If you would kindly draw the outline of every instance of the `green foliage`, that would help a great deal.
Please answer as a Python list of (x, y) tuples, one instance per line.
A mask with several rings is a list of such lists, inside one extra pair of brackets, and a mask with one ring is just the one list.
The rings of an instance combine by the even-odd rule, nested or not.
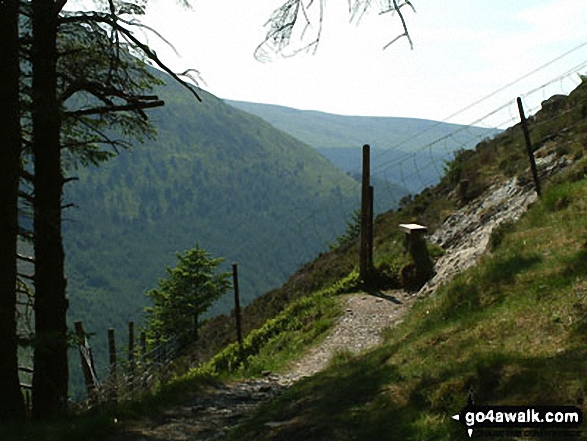
[(199, 318), (219, 298), (229, 289), (230, 285), (229, 279), (231, 274), (227, 272), (217, 273), (217, 269), (223, 260), (214, 258), (204, 250), (197, 246), (195, 248), (176, 255), (179, 262), (175, 268), (166, 267), (167, 278), (159, 280), (158, 287), (147, 292), (147, 296), (151, 298), (153, 306), (146, 309), (148, 313), (147, 326), (151, 336), (157, 334), (167, 339), (177, 337), (184, 341), (190, 337), (197, 337), (197, 330), (201, 324)]
[[(165, 101), (165, 106), (152, 112), (152, 120), (158, 131), (157, 143), (149, 140), (132, 151), (121, 151), (117, 158), (97, 168), (79, 169), (79, 182), (65, 186), (64, 202), (77, 205), (65, 212), (64, 233), (71, 321), (82, 320), (89, 331), (97, 333), (92, 342), (99, 378), (107, 374), (107, 329), (126, 330), (130, 320), (139, 323), (150, 300), (143, 294), (165, 276), (165, 266), (174, 266), (175, 254), (196, 242), (212, 254), (239, 263), (241, 304), (247, 305), (260, 295), (281, 284), (304, 263), (313, 258), (344, 231), (344, 216), (357, 205), (353, 197), (359, 185), (307, 146), (275, 129), (258, 118), (228, 106), (217, 98), (202, 91), (203, 103), (198, 103), (178, 85), (159, 72), (150, 68), (149, 73), (170, 84), (155, 87), (153, 93)], [(225, 295), (210, 308), (206, 316), (228, 312), (233, 306), (231, 295)], [(349, 272), (352, 267), (342, 266), (333, 279)], [(71, 366), (72, 375), (81, 372), (77, 363)], [(315, 213), (306, 223), (301, 221), (309, 213)]]
[[(250, 332), (244, 340), (241, 347), (236, 343), (228, 346), (211, 359), (206, 365), (192, 371), (192, 375), (198, 375), (204, 373), (226, 374), (236, 371), (246, 364), (253, 363), (255, 358), (274, 339), (284, 334), (302, 330), (307, 334), (304, 339), (305, 344), (302, 348), (327, 330), (330, 322), (318, 326), (314, 325), (324, 316), (330, 316), (337, 311), (333, 302), (324, 300), (336, 295), (355, 290), (359, 285), (360, 281), (358, 272), (354, 271), (330, 287), (304, 297), (290, 304), (285, 310), (275, 317), (266, 321), (264, 325)], [(271, 357), (279, 357), (278, 351), (272, 351)], [(290, 353), (286, 359), (291, 359), (294, 355)], [(285, 344), (280, 346), (280, 350), (284, 350)], [(259, 366), (256, 370), (260, 372)], [(298, 351), (295, 355), (299, 355)]]
[[(131, 55), (132, 45), (123, 43), (113, 45), (108, 31), (101, 24), (89, 22), (85, 24), (66, 22), (60, 26), (59, 43), (60, 52), (68, 55), (59, 58), (58, 70), (62, 79), (58, 93), (65, 108), (62, 131), (63, 161), (67, 168), (100, 164), (115, 156), (119, 149), (128, 148), (147, 139), (155, 139), (156, 130), (152, 122), (144, 111), (138, 109), (139, 97), (152, 93), (154, 86), (161, 85), (162, 81), (152, 73), (144, 62)], [(133, 102), (133, 96), (138, 108), (133, 110), (104, 112), (97, 109), (106, 109)], [(78, 114), (77, 111), (95, 111), (86, 115)]]
[[(79, 166), (98, 165), (111, 159), (122, 149), (147, 139), (154, 139), (156, 130), (146, 112), (140, 109), (142, 104), (155, 102), (156, 97), (150, 96), (154, 86), (164, 84), (144, 62), (136, 57), (140, 52), (135, 45), (122, 40), (115, 30), (96, 19), (98, 15), (86, 15), (83, 21), (77, 13), (61, 11), (57, 36), (58, 58), (56, 67), (57, 81), (56, 93), (62, 110), (61, 128), (62, 162), (65, 171)], [(32, 37), (31, 4), (21, 1), (22, 16), (20, 21), (22, 86), (20, 98), (23, 104), (23, 135), (30, 138), (31, 128), (32, 79), (30, 58)], [(120, 17), (131, 18), (134, 14), (141, 13), (141, 6), (129, 2), (118, 13)], [(119, 107), (126, 104), (128, 109), (121, 111)], [(77, 16), (78, 20), (69, 20), (73, 16)]]
[(357, 209), (353, 211), (351, 220), (346, 222), (347, 227), (345, 232), (341, 235), (337, 237), (337, 245), (331, 245), (331, 248), (335, 248), (339, 246), (343, 246), (348, 244), (352, 242), (360, 236), (361, 226), (361, 209)]
[[(581, 374), (587, 367), (585, 330), (587, 326), (587, 252), (585, 248), (587, 180), (544, 187), (544, 195), (515, 226), (501, 231), (493, 254), (437, 291), (434, 296), (418, 301), (402, 323), (387, 332), (385, 344), (365, 354), (354, 356), (344, 353), (338, 354), (326, 371), (300, 382), (256, 413), (253, 418), (233, 431), (227, 438), (267, 440), (301, 438), (309, 440), (338, 439), (370, 440), (378, 438), (410, 440), (451, 440), (466, 437), (462, 427), (450, 418), (466, 404), (469, 387), (474, 389), (476, 403), (487, 405), (543, 405), (583, 403), (587, 382)], [(288, 424), (273, 427), (266, 423), (282, 420)], [(562, 197), (568, 201), (560, 206), (555, 202)]]

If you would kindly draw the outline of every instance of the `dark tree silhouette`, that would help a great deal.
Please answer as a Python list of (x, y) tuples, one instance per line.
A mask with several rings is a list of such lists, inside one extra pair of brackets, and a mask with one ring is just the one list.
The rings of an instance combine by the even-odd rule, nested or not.
[[(96, 164), (109, 158), (120, 147), (128, 144), (111, 139), (104, 129), (120, 128), (128, 137), (149, 133), (149, 127), (144, 109), (163, 105), (157, 97), (140, 94), (154, 78), (137, 59), (130, 56), (129, 49), (139, 53), (165, 70), (188, 89), (199, 99), (196, 91), (165, 66), (151, 49), (134, 36), (129, 28), (136, 25), (121, 18), (120, 14), (143, 12), (140, 7), (126, 2), (119, 7), (109, 1), (109, 11), (103, 12), (61, 14), (64, 3), (53, 0), (32, 0), (32, 40), (31, 53), (32, 75), (32, 155), (34, 167), (34, 182), (35, 308), (34, 369), (33, 384), (33, 418), (38, 419), (54, 418), (66, 412), (68, 379), (66, 314), (68, 306), (64, 268), (64, 254), (61, 234), (63, 185), (66, 181), (63, 175), (63, 152), (84, 164)], [(75, 96), (76, 102), (65, 111), (65, 102)], [(114, 152), (101, 150), (103, 143), (114, 148)], [(74, 42), (69, 47), (67, 41)]]
[(16, 304), (17, 258), (18, 213), (17, 209), (18, 189), (21, 164), (21, 143), (19, 101), (19, 62), (18, 25), (19, 13), (18, 0), (0, 0), (0, 71), (0, 245), (0, 421), (24, 420), (25, 412), (23, 396), (20, 389), (18, 374)]
[(54, 0), (32, 0), (33, 15), (32, 20), (32, 71), (33, 75), (32, 88), (32, 150), (34, 161), (34, 229), (35, 267), (34, 283), (35, 287), (35, 341), (33, 391), (33, 417), (38, 419), (55, 417), (64, 413), (67, 404), (68, 379), (66, 314), (68, 303), (65, 292), (64, 257), (61, 230), (61, 199), (64, 180), (61, 167), (61, 111), (57, 97), (57, 32), (59, 8)]

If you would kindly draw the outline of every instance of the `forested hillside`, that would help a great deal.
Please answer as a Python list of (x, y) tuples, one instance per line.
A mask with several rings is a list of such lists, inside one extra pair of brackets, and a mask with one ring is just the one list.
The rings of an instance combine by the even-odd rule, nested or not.
[[(167, 78), (167, 85), (155, 91), (166, 103), (165, 107), (150, 112), (159, 132), (157, 140), (133, 147), (99, 168), (78, 170), (80, 181), (67, 184), (64, 202), (77, 204), (65, 213), (65, 232), (68, 290), (71, 301), (70, 320), (83, 320), (87, 331), (98, 334), (95, 345), (98, 352), (105, 352), (104, 338), (108, 327), (123, 328), (128, 320), (141, 321), (143, 307), (147, 305), (145, 291), (155, 286), (158, 279), (165, 275), (165, 265), (175, 265), (175, 254), (199, 245), (217, 257), (226, 257), (225, 266), (236, 261), (239, 265), (241, 296), (245, 303), (282, 282), (303, 263), (324, 249), (342, 232), (353, 210), (357, 208), (357, 183), (319, 155), (311, 148), (256, 117), (227, 105), (215, 97), (202, 91), (203, 103), (199, 102)], [(216, 313), (231, 306), (229, 296), (215, 308)]]
[[(313, 147), (321, 154), (344, 171), (354, 173), (360, 172), (361, 162), (361, 154), (357, 147), (368, 142), (372, 148), (372, 164), (374, 177), (387, 181), (386, 185), (402, 187), (412, 194), (416, 194), (424, 188), (437, 183), (441, 177), (442, 171), (437, 170), (433, 164), (442, 164), (451, 158), (456, 150), (473, 148), (481, 140), (494, 136), (500, 131), (479, 127), (473, 127), (415, 118), (348, 116), (338, 115), (315, 111), (299, 110), (282, 106), (226, 100), (231, 105), (260, 117), (276, 127), (288, 133)], [(426, 148), (430, 143), (434, 143), (434, 149)]]

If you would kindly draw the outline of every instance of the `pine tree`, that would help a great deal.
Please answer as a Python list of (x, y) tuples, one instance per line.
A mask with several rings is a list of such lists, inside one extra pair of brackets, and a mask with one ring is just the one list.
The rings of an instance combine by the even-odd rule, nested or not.
[[(154, 132), (143, 109), (160, 106), (164, 103), (156, 97), (142, 94), (156, 81), (147, 71), (144, 63), (130, 56), (131, 49), (169, 71), (151, 50), (137, 39), (122, 23), (131, 23), (118, 18), (120, 14), (144, 12), (141, 7), (128, 3), (118, 6), (109, 1), (109, 12), (61, 14), (64, 2), (52, 0), (32, 0), (32, 44), (30, 48), (32, 72), (32, 151), (34, 195), (35, 295), (35, 324), (33, 394), (33, 417), (37, 419), (52, 418), (65, 413), (68, 393), (67, 334), (66, 314), (68, 306), (61, 230), (63, 202), (64, 169), (71, 164), (98, 164), (114, 155), (120, 147), (130, 146), (125, 140), (113, 139), (109, 133), (116, 129), (125, 138), (140, 138)], [(198, 97), (197, 93), (175, 75), (171, 75)], [(122, 35), (131, 43), (123, 43)]]
[(18, 21), (19, 15), (18, 0), (2, 0), (0, 4), (0, 66), (0, 240), (0, 421), (20, 420), (24, 418), (25, 412), (23, 396), (20, 389), (18, 374), (16, 304), (18, 214), (17, 209), (18, 189), (21, 166), (21, 140), (20, 125), (18, 43)]
[(209, 307), (229, 289), (231, 273), (225, 272), (217, 273), (217, 269), (223, 259), (215, 258), (197, 245), (194, 249), (187, 251), (182, 255), (177, 253), (178, 263), (174, 269), (167, 267), (167, 278), (159, 280), (157, 288), (146, 293), (153, 303), (153, 307), (147, 308), (148, 316), (148, 328), (151, 335), (157, 334), (168, 339), (178, 337), (184, 342), (191, 338), (197, 341), (201, 315), (207, 311)]
[(34, 282), (35, 290), (35, 343), (33, 389), (33, 417), (37, 419), (54, 417), (64, 413), (67, 405), (68, 380), (66, 311), (68, 307), (64, 269), (64, 253), (61, 234), (62, 190), (64, 182), (61, 164), (61, 145), (60, 140), (62, 115), (57, 96), (57, 47), (58, 9), (54, 0), (32, 0), (33, 15), (32, 26), (33, 35), (32, 46), (32, 120), (33, 128), (32, 151), (34, 159), (34, 230), (35, 268)]

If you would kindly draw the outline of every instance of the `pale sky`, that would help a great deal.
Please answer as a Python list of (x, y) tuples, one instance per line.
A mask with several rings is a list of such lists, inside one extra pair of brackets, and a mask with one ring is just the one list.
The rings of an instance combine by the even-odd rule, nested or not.
[[(256, 62), (253, 53), (265, 34), (263, 25), (273, 9), (281, 5), (285, 0), (191, 0), (192, 10), (187, 10), (170, 0), (152, 0), (144, 22), (155, 28), (172, 43), (180, 56), (176, 55), (152, 35), (148, 40), (159, 56), (177, 71), (196, 68), (205, 82), (200, 86), (221, 98), (283, 105), (290, 107), (353, 115), (413, 117), (443, 120), (487, 95), (584, 43), (582, 47), (481, 104), (447, 120), (468, 125), (504, 104), (569, 72), (568, 76), (526, 97), (528, 107), (535, 109), (541, 101), (556, 93), (567, 93), (579, 83), (576, 71), (587, 75), (587, 0), (411, 0), (417, 11), (403, 9), (414, 44), (412, 51), (406, 39), (399, 40), (384, 51), (382, 47), (402, 31), (398, 17), (369, 15), (358, 24), (349, 24), (348, 3), (342, 0), (327, 0), (321, 41), (316, 54), (299, 54), (292, 58), (279, 58), (267, 63)], [(493, 119), (484, 119), (479, 124), (496, 126), (514, 110), (508, 109), (506, 113)]]

